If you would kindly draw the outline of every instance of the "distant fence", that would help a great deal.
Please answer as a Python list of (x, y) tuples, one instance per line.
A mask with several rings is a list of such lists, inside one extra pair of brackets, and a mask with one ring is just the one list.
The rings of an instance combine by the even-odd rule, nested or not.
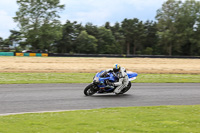
[(38, 57), (47, 57), (48, 55), (48, 53), (21, 53), (15, 52), (17, 53), (13, 52), (0, 52), (0, 56), (28, 56), (35, 57), (33, 56)]
[(0, 52), (0, 56), (14, 56), (14, 52)]
[(176, 56), (160, 55), (126, 55), (110, 54), (77, 54), (61, 53), (30, 53), (14, 52), (0, 52), (0, 56), (22, 56), (39, 57), (49, 57), (47, 56), (52, 57), (100, 57), (117, 58), (183, 58), (196, 59), (200, 59), (200, 56)]
[(47, 57), (48, 55), (48, 53), (15, 53), (15, 56), (28, 56), (35, 57), (33, 56), (40, 57)]
[(62, 53), (64, 54), (58, 53), (49, 53), (49, 56), (52, 57), (101, 57), (116, 58), (183, 58), (196, 59), (200, 59), (200, 56), (176, 56), (160, 55), (127, 55), (111, 54), (76, 54)]

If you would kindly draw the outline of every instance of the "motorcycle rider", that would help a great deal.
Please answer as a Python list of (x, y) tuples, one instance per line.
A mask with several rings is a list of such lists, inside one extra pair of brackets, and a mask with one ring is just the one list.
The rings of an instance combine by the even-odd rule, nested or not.
[(126, 70), (123, 66), (122, 68), (119, 64), (114, 64), (113, 69), (109, 69), (105, 70), (106, 73), (110, 72), (114, 72), (112, 73), (118, 78), (118, 82), (116, 82), (112, 83), (108, 81), (107, 82), (106, 81), (107, 85), (114, 86), (116, 86), (116, 89), (114, 91), (115, 94), (120, 94), (121, 90), (125, 88), (125, 86), (126, 88), (129, 82), (128, 77), (128, 76), (126, 72)]

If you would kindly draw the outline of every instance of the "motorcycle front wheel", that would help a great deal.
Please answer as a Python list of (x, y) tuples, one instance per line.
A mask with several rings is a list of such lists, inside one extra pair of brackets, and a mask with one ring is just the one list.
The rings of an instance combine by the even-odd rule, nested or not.
[(92, 84), (88, 85), (84, 90), (84, 93), (86, 96), (90, 96), (96, 93), (97, 91), (98, 90), (94, 88), (96, 88), (96, 85)]

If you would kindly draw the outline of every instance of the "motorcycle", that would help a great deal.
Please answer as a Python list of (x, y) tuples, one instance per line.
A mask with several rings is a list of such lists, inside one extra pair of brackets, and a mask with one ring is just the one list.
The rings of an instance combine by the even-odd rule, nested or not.
[[(118, 79), (116, 75), (115, 77), (115, 73), (111, 72), (106, 73), (105, 71), (100, 71), (102, 72), (98, 72), (93, 78), (93, 82), (87, 86), (84, 90), (84, 94), (87, 96), (90, 96), (96, 93), (98, 94), (107, 93), (113, 93), (116, 87), (114, 86), (110, 86), (106, 83), (108, 82), (112, 82), (113, 83), (117, 81), (118, 81)], [(128, 87), (123, 88), (119, 94), (123, 94), (127, 92), (131, 87), (131, 81), (135, 80), (138, 75), (137, 73), (133, 72), (127, 72), (128, 78), (129, 78), (129, 82), (127, 86)]]

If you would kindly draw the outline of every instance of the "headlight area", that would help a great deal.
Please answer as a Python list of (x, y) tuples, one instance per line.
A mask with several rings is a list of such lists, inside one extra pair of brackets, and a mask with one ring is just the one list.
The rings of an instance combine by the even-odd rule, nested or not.
[(93, 79), (93, 83), (99, 83), (99, 78), (98, 77), (94, 77)]

